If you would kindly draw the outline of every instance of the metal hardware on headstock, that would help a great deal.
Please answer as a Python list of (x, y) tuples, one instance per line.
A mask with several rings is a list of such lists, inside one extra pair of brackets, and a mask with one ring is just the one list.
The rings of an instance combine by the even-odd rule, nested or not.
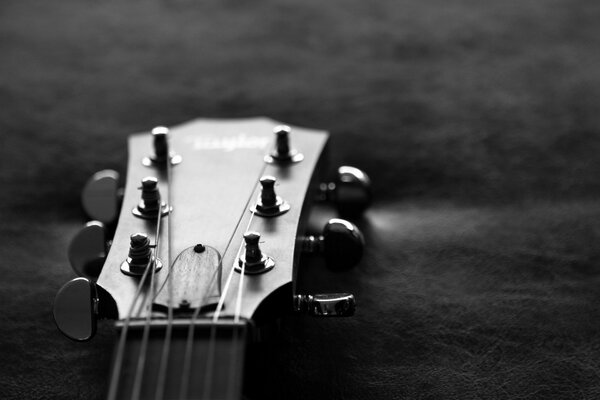
[(119, 186), (119, 174), (112, 170), (103, 170), (94, 174), (85, 184), (81, 194), (82, 206), (86, 214), (94, 220), (87, 223), (71, 240), (68, 250), (68, 257), (72, 268), (80, 277), (71, 280), (61, 287), (56, 296), (53, 307), (54, 320), (59, 330), (66, 336), (74, 340), (83, 341), (91, 339), (96, 332), (96, 322), (100, 313), (99, 287), (94, 283), (100, 274), (112, 243), (109, 237), (109, 230), (106, 226), (114, 223), (119, 212), (123, 193)]
[[(82, 195), (85, 210), (93, 219), (74, 238), (69, 249), (69, 258), (74, 269), (81, 277), (68, 282), (58, 291), (54, 304), (54, 317), (59, 330), (72, 340), (85, 341), (94, 335), (98, 317), (114, 318), (120, 333), (111, 382), (110, 399), (135, 397), (140, 398), (213, 398), (232, 391), (215, 378), (216, 396), (204, 395), (205, 382), (186, 381), (168, 368), (162, 369), (176, 385), (165, 384), (162, 392), (156, 392), (147, 371), (156, 371), (156, 350), (147, 339), (155, 337), (173, 341), (173, 349), (196, 345), (200, 356), (185, 362), (191, 366), (204, 363), (216, 336), (220, 342), (214, 358), (231, 362), (230, 352), (239, 346), (238, 375), (242, 377), (244, 345), (257, 338), (256, 333), (290, 308), (309, 315), (346, 317), (354, 314), (355, 300), (351, 293), (295, 294), (301, 251), (322, 254), (330, 268), (343, 269), (358, 264), (363, 253), (364, 238), (356, 226), (342, 219), (330, 219), (319, 235), (302, 237), (309, 223), (310, 196), (314, 194), (328, 139), (328, 132), (294, 127), (294, 143), (302, 152), (290, 145), (291, 128), (266, 118), (228, 121), (199, 119), (173, 128), (173, 135), (164, 127), (154, 128), (151, 134), (130, 135), (127, 179), (123, 199), (126, 208), (120, 213), (118, 173), (108, 170), (99, 172), (87, 182)], [(334, 202), (342, 215), (356, 215), (365, 210), (370, 201), (370, 180), (361, 170), (342, 166), (334, 183), (321, 185), (321, 199)], [(120, 367), (136, 358), (134, 349), (147, 345), (148, 367), (135, 378), (119, 372)], [(235, 377), (235, 395), (226, 398), (241, 398), (242, 379)], [(231, 368), (220, 367), (215, 361), (216, 373), (222, 374)], [(172, 142), (182, 155), (169, 150)]]
[(71, 339), (79, 341), (83, 341), (91, 339), (94, 335), (96, 331), (96, 323), (99, 311), (99, 299), (96, 286), (93, 282), (85, 278), (80, 277), (72, 280), (65, 284), (58, 292), (55, 298), (53, 309), (54, 319), (58, 328), (63, 334)]
[(349, 166), (342, 166), (338, 168), (336, 179), (332, 182), (320, 184), (320, 194), (319, 199), (333, 203), (336, 207), (340, 215), (344, 217), (355, 217), (361, 215), (369, 206), (372, 200), (371, 181), (365, 172), (357, 168)]
[(146, 270), (151, 264), (154, 269), (154, 272), (158, 272), (162, 267), (163, 265), (161, 260), (152, 256), (152, 251), (150, 241), (147, 235), (143, 233), (136, 233), (131, 235), (130, 240), (130, 246), (128, 256), (125, 261), (122, 262), (120, 268), (122, 273), (131, 276), (142, 276)]
[(156, 219), (159, 209), (162, 217), (168, 214), (170, 210), (170, 206), (164, 202), (162, 202), (158, 186), (158, 179), (150, 176), (142, 179), (140, 188), (142, 192), (140, 201), (136, 207), (132, 209), (132, 213), (137, 217), (145, 219)]
[(304, 295), (300, 294), (294, 296), (294, 309), (296, 312), (303, 313), (314, 316), (327, 317), (346, 317), (354, 315), (355, 309), (355, 300), (354, 295), (347, 293), (333, 293), (329, 294), (324, 294)]
[(286, 125), (278, 125), (273, 130), (276, 136), (276, 140), (275, 149), (268, 155), (264, 157), (265, 162), (270, 163), (285, 164), (301, 162), (304, 159), (304, 155), (290, 146), (290, 140), (291, 128)]
[(147, 156), (142, 159), (142, 164), (148, 167), (155, 166), (159, 168), (165, 168), (168, 159), (172, 165), (176, 165), (182, 162), (182, 157), (176, 153), (169, 150), (168, 139), (169, 131), (168, 127), (160, 126), (154, 128), (151, 132), (153, 139), (153, 144), (154, 154), (150, 156)]
[(308, 236), (304, 238), (303, 245), (304, 252), (322, 254), (330, 268), (339, 270), (346, 269), (355, 265), (361, 260), (364, 246), (364, 237), (358, 228), (353, 224), (348, 221), (337, 218), (333, 218), (328, 221), (323, 229), (322, 235), (318, 236)]
[(270, 257), (262, 252), (259, 245), (260, 235), (258, 232), (247, 232), (244, 234), (245, 246), (245, 254), (239, 257), (238, 266), (235, 268), (237, 272), (242, 272), (242, 267), (245, 274), (254, 275), (266, 272), (272, 269), (275, 265), (275, 261)]
[(279, 196), (277, 196), (274, 187), (276, 182), (276, 178), (271, 176), (264, 176), (260, 178), (261, 191), (256, 203), (251, 209), (255, 214), (264, 217), (272, 217), (281, 215), (290, 210), (290, 204), (285, 201)]
[(107, 255), (110, 243), (107, 239), (107, 232), (104, 224), (98, 221), (90, 221), (79, 231), (71, 241), (68, 250), (68, 257), (72, 268), (79, 276), (83, 276), (90, 279), (96, 279), (100, 273)]
[(113, 170), (103, 170), (94, 174), (86, 183), (82, 191), (81, 199), (83, 208), (88, 217), (92, 220), (97, 220), (109, 226), (116, 221), (120, 208), (120, 203), (122, 199), (122, 190), (119, 189), (119, 173)]

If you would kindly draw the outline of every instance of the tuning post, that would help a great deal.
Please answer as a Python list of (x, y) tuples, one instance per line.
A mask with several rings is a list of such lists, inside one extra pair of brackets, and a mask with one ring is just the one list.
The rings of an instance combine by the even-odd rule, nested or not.
[(261, 192), (255, 205), (250, 210), (256, 214), (263, 217), (272, 217), (281, 215), (290, 210), (290, 205), (279, 196), (276, 194), (275, 189), (276, 178), (271, 176), (264, 176), (260, 178)]
[(163, 265), (160, 259), (156, 258), (152, 255), (152, 247), (149, 239), (147, 235), (143, 233), (136, 233), (130, 236), (130, 246), (128, 256), (125, 261), (121, 264), (120, 268), (123, 273), (130, 276), (140, 276), (144, 274), (147, 268), (153, 264), (154, 272), (158, 272), (162, 267)]
[(337, 178), (332, 182), (326, 183), (322, 183), (319, 188), (320, 192), (319, 199), (323, 201), (330, 201), (336, 206), (341, 216), (350, 217), (354, 217), (363, 213), (369, 206), (372, 200), (371, 181), (367, 174), (363, 171), (357, 168), (349, 166), (340, 166), (337, 171)]
[(275, 149), (263, 159), (268, 163), (280, 163), (278, 164), (295, 163), (299, 162), (304, 159), (304, 155), (290, 146), (290, 140), (291, 128), (286, 125), (279, 125), (274, 128), (274, 131), (276, 138)]
[(244, 255), (240, 256), (238, 260), (238, 264), (235, 268), (236, 271), (241, 273), (243, 268), (244, 273), (251, 275), (260, 274), (271, 270), (275, 265), (274, 260), (270, 257), (262, 252), (259, 245), (260, 235), (258, 232), (251, 231), (244, 233), (245, 247), (245, 251)]
[(158, 213), (160, 210), (161, 216), (167, 215), (171, 209), (165, 202), (161, 202), (161, 198), (158, 186), (158, 180), (154, 177), (146, 177), (142, 179), (142, 186), (138, 189), (141, 189), (141, 199), (137, 206), (132, 209), (132, 213), (137, 217), (145, 219), (153, 219), (157, 218)]
[(325, 226), (321, 235), (315, 236), (311, 235), (307, 236), (303, 239), (303, 250), (305, 253), (322, 254), (324, 257), (328, 266), (335, 270), (340, 270), (349, 268), (357, 264), (362, 258), (364, 247), (364, 237), (358, 228), (350, 222), (339, 218), (333, 218), (328, 221)]
[(332, 293), (330, 294), (299, 294), (294, 296), (293, 301), (293, 307), (296, 312), (314, 316), (327, 317), (346, 317), (354, 315), (356, 306), (354, 295), (347, 293)]
[(168, 141), (169, 129), (163, 126), (159, 126), (152, 129), (151, 133), (153, 140), (153, 144), (154, 154), (143, 158), (142, 160), (142, 164), (147, 167), (156, 166), (163, 168), (166, 166), (168, 159), (171, 165), (176, 165), (182, 162), (182, 157), (178, 154), (172, 151), (169, 151), (169, 145)]

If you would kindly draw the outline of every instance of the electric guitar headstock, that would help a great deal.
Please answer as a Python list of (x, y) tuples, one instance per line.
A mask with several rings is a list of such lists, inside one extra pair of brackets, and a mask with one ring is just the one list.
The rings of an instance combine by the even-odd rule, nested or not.
[(75, 236), (69, 248), (69, 259), (73, 268), (80, 276), (64, 285), (56, 295), (53, 314), (58, 327), (68, 338), (79, 341), (89, 340), (95, 334), (97, 318), (115, 318), (118, 337), (108, 393), (108, 399), (216, 398), (241, 399), (245, 350), (261, 325), (291, 311), (320, 316), (351, 316), (355, 308), (355, 298), (349, 293), (315, 294), (297, 293), (295, 285), (301, 252), (322, 252), (331, 268), (343, 268), (357, 263), (362, 255), (364, 240), (356, 226), (346, 220), (335, 218), (329, 221), (320, 235), (309, 235), (305, 227), (313, 200), (334, 202), (342, 215), (359, 215), (370, 203), (369, 179), (362, 171), (351, 167), (340, 167), (336, 181), (322, 184), (320, 180), (328, 139), (326, 132), (286, 126), (264, 118), (237, 120), (197, 120), (169, 129), (162, 127), (130, 137), (127, 179), (124, 188), (120, 190), (118, 173), (108, 170), (97, 173), (87, 182), (82, 194), (83, 207), (92, 220)]

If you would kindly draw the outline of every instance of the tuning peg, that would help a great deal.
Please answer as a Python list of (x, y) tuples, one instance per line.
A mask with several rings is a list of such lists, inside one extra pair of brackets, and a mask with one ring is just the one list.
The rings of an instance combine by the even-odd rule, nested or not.
[(303, 294), (295, 295), (293, 300), (294, 311), (314, 316), (332, 317), (330, 316), (345, 317), (354, 315), (355, 309), (355, 300), (354, 295), (347, 293), (333, 293), (331, 294), (319, 294), (309, 295)]
[(365, 172), (357, 168), (349, 166), (340, 166), (337, 171), (337, 176), (334, 182), (326, 183), (321, 183), (320, 188), (321, 194), (320, 199), (332, 202), (337, 208), (340, 215), (347, 217), (354, 217), (360, 215), (367, 209), (370, 204), (372, 199), (371, 186), (371, 181)]
[(323, 254), (328, 266), (333, 269), (346, 269), (355, 265), (359, 262), (362, 257), (364, 245), (364, 237), (358, 228), (354, 224), (342, 219), (334, 218), (327, 221), (321, 236), (308, 236), (304, 238), (303, 248), (305, 252)]
[(80, 277), (67, 282), (58, 292), (55, 298), (53, 309), (54, 319), (59, 330), (66, 336), (71, 339), (78, 341), (85, 341), (90, 339), (95, 335), (97, 323), (99, 299), (97, 289), (95, 284), (87, 278)]
[(118, 216), (122, 194), (119, 188), (119, 173), (113, 170), (103, 170), (94, 174), (86, 183), (82, 191), (81, 199), (84, 211), (91, 219), (96, 220), (108, 225), (114, 222)]
[(107, 234), (104, 224), (98, 221), (90, 221), (77, 233), (71, 241), (68, 250), (68, 256), (72, 269), (79, 275), (94, 280), (98, 277), (102, 268), (107, 255), (109, 244), (107, 240)]

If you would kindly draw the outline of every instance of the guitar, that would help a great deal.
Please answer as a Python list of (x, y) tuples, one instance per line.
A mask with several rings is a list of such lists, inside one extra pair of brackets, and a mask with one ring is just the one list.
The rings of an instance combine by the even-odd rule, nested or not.
[(239, 399), (257, 392), (247, 377), (257, 373), (252, 349), (273, 326), (273, 322), (287, 313), (298, 312), (318, 316), (350, 316), (355, 312), (354, 296), (346, 293), (314, 294), (298, 293), (295, 285), (302, 252), (323, 254), (331, 268), (344, 268), (360, 261), (364, 240), (356, 225), (339, 218), (329, 220), (320, 236), (306, 230), (313, 201), (332, 201), (343, 215), (359, 215), (370, 203), (369, 177), (354, 167), (340, 167), (335, 182), (320, 184), (329, 136), (326, 132), (285, 126), (264, 118), (236, 120), (199, 119), (170, 129), (162, 127), (130, 137), (128, 170), (125, 188), (119, 189), (119, 173), (107, 169), (94, 175), (83, 188), (82, 201), (84, 210), (92, 220), (74, 237), (69, 248), (70, 263), (79, 276), (61, 287), (54, 301), (54, 319), (60, 331), (72, 340), (85, 341), (94, 337), (98, 318), (114, 318), (117, 337), (106, 398), (111, 399)]

